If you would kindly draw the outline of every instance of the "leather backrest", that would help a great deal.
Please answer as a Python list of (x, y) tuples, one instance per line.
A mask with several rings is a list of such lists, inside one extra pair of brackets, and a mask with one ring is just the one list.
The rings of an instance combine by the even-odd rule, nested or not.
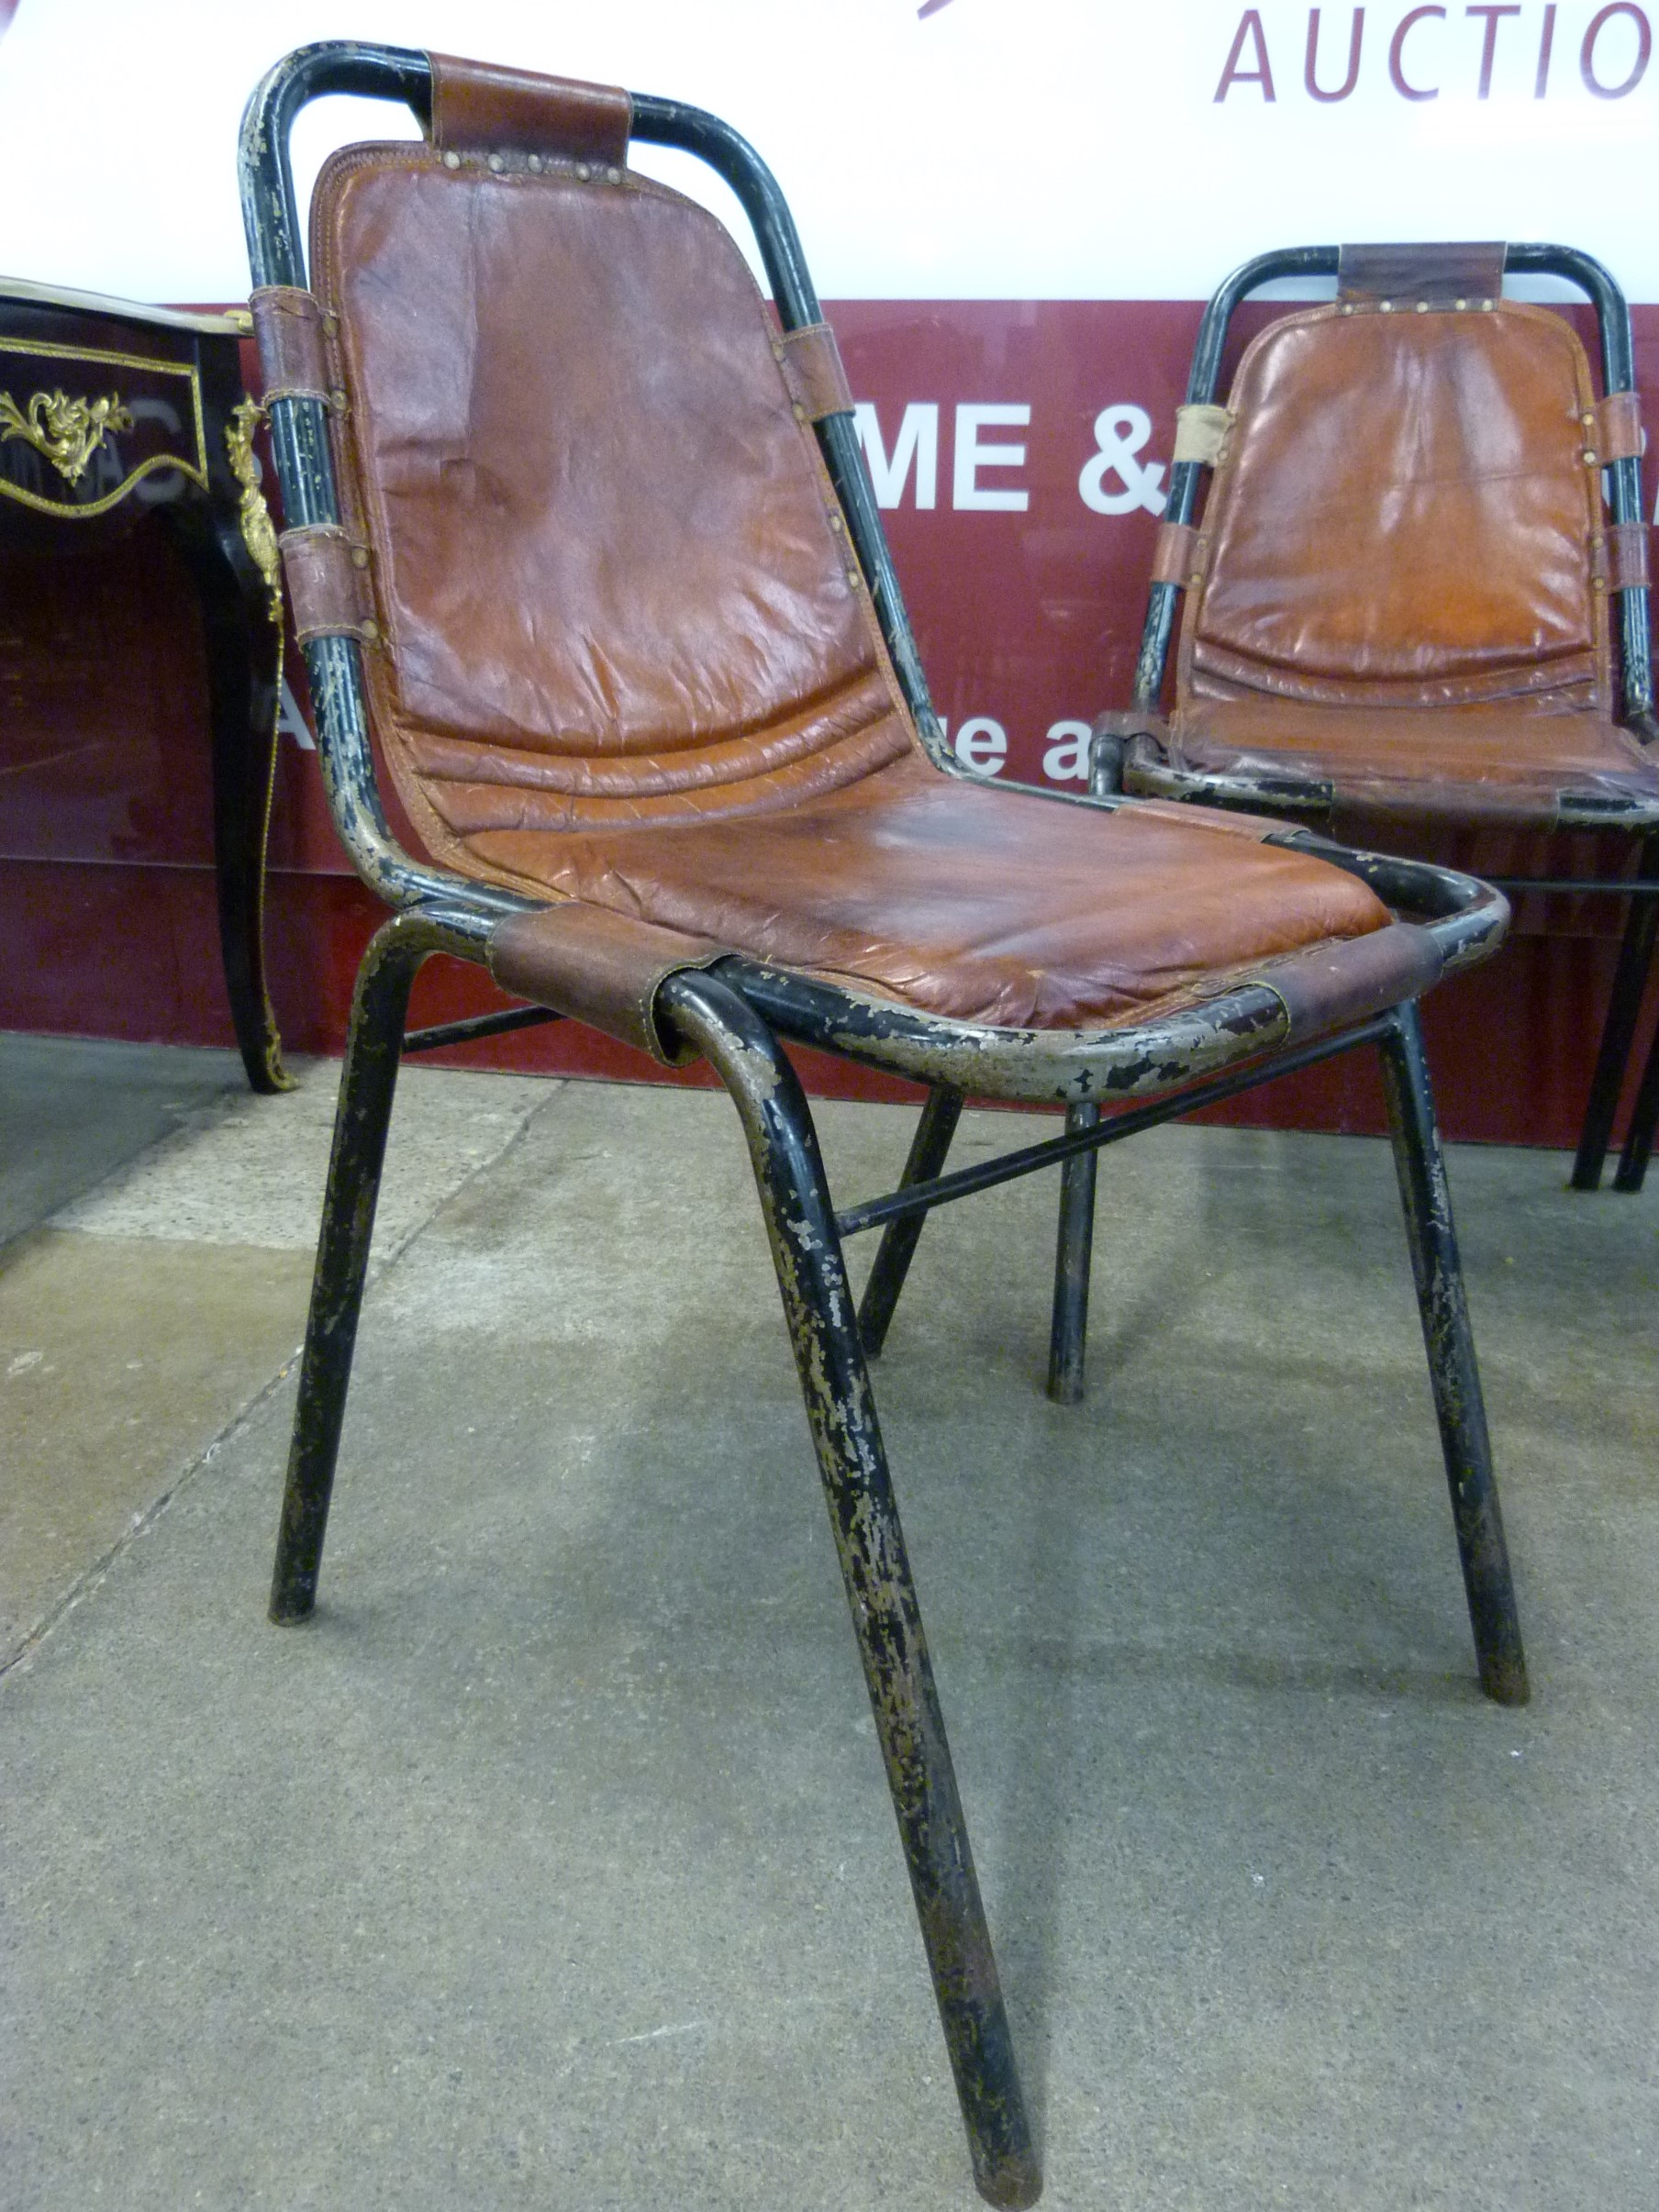
[(811, 424), (792, 396), (772, 318), (732, 239), (702, 207), (582, 148), (527, 157), (520, 116), (508, 156), (409, 145), (347, 148), (326, 164), (312, 206), (312, 268), (348, 407), (335, 427), (348, 530), (366, 540), (382, 645), (364, 653), (376, 737), (413, 822), (438, 858), (455, 860), (462, 838), (484, 830), (676, 821), (769, 808), (854, 780), (916, 744)]
[(1502, 699), (1540, 711), (1612, 710), (1607, 592), (1593, 584), (1593, 567), (1605, 573), (1603, 511), (1588, 361), (1571, 325), (1550, 309), (1506, 301), (1401, 310), (1353, 300), (1291, 315), (1259, 335), (1243, 354), (1230, 403), (1233, 417), (1200, 528), (1200, 584), (1188, 595), (1176, 680), (1183, 701), (1271, 695), (1316, 705), (1449, 706)]

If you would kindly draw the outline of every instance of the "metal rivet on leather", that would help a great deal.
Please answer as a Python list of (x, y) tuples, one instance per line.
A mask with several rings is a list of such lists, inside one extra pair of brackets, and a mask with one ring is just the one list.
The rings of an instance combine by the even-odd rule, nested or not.
[(458, 152), (451, 150), (446, 152), (443, 157), (444, 166), (451, 170), (457, 170), (461, 164), (461, 158)]
[(1393, 312), (1394, 308), (1394, 302), (1387, 300), (1384, 300), (1378, 303), (1378, 312), (1386, 314)]
[(806, 418), (806, 408), (799, 401), (793, 404), (792, 411), (797, 422), (804, 422)]
[(528, 167), (532, 173), (540, 174), (543, 164), (540, 156), (533, 153), (528, 157)]
[(1481, 300), (1481, 311), (1490, 312), (1495, 310), (1496, 301), (1490, 298)]
[(1456, 310), (1466, 311), (1469, 304), (1467, 298), (1458, 298), (1454, 303)]
[(348, 395), (343, 388), (336, 387), (329, 392), (329, 405), (340, 412), (345, 411), (349, 404)]
[(1586, 466), (1595, 466), (1598, 462), (1598, 456), (1594, 450), (1586, 449), (1581, 456)]
[(370, 557), (366, 549), (361, 546), (352, 548), (351, 557), (352, 565), (360, 570), (367, 568)]
[(487, 166), (492, 172), (499, 173), (503, 167), (503, 159), (499, 153), (491, 153), (487, 160)]
[(578, 180), (585, 182), (590, 179), (592, 172), (588, 163), (578, 163), (575, 172)]
[(375, 620), (371, 618), (364, 621), (362, 627), (364, 639), (371, 641), (378, 639), (380, 633), (379, 626)]
[(607, 170), (607, 181), (613, 184), (619, 184), (622, 180), (622, 171), (615, 166)]

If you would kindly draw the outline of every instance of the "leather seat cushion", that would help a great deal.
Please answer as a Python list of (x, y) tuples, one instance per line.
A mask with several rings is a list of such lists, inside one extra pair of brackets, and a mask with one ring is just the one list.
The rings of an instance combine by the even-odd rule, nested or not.
[(1263, 772), (1331, 784), (1339, 806), (1395, 813), (1422, 811), (1447, 824), (1500, 821), (1545, 827), (1558, 818), (1562, 798), (1586, 798), (1627, 808), (1638, 818), (1659, 818), (1659, 764), (1625, 729), (1596, 715), (1530, 713), (1522, 706), (1486, 706), (1453, 709), (1316, 708), (1279, 701), (1196, 702), (1176, 716), (1169, 745), (1172, 765), (1213, 774)]
[(1364, 937), (1388, 925), (1389, 914), (1364, 884), (1321, 861), (1261, 841), (1275, 825), (1198, 809), (1132, 804), (1112, 813), (956, 779), (917, 755), (784, 813), (629, 831), (486, 831), (467, 839), (480, 871), (534, 893), (569, 895), (931, 1014), (1008, 1028), (1095, 1028), (1131, 1023), (1236, 973), (1323, 941)]

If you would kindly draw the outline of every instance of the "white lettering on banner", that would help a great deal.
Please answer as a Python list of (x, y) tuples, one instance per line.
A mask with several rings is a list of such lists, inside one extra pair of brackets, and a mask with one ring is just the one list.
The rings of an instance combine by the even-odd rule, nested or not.
[[(1091, 726), (1087, 721), (1066, 718), (1052, 723), (1045, 733), (1041, 773), (1049, 782), (1088, 782)], [(1006, 727), (991, 717), (976, 716), (963, 720), (952, 747), (957, 760), (974, 773), (986, 778), (1002, 773), (1010, 747)], [(941, 736), (949, 739), (949, 722), (943, 717), (938, 719)]]
[(1042, 761), (1042, 774), (1051, 780), (1088, 782), (1091, 726), (1085, 722), (1063, 719), (1052, 724), (1045, 735), (1048, 748)]
[(316, 748), (312, 733), (301, 712), (285, 676), (282, 683), (280, 709), (276, 727), (278, 735), (290, 736), (301, 750), (314, 751)]
[[(1008, 755), (1008, 737), (1003, 726), (990, 717), (978, 716), (963, 720), (952, 747), (959, 761), (974, 773), (989, 777), (1000, 773)], [(939, 725), (941, 736), (948, 736), (948, 723), (941, 717)]]
[[(1482, 0), (1457, 9), (1446, 5), (1414, 5), (1399, 12), (1386, 38), (1386, 74), (1394, 94), (1410, 104), (1433, 102), (1446, 91), (1489, 102), (1500, 50), (1500, 26), (1533, 14), (1520, 0)], [(1603, 101), (1624, 99), (1642, 83), (1652, 57), (1652, 24), (1648, 10), (1632, 0), (1612, 0), (1591, 14), (1579, 48), (1579, 77), (1585, 93)], [(1264, 9), (1247, 8), (1238, 21), (1212, 101), (1224, 104), (1235, 88), (1253, 87), (1264, 106), (1278, 104)], [(1326, 106), (1348, 100), (1361, 82), (1368, 8), (1357, 6), (1349, 13), (1347, 68), (1340, 83), (1327, 87), (1319, 80), (1324, 8), (1308, 9), (1302, 83), (1309, 99)], [(1540, 9), (1532, 98), (1548, 97), (1559, 0), (1551, 0)], [(1294, 36), (1276, 15), (1272, 34), (1275, 41)], [(1527, 35), (1523, 22), (1513, 38), (1502, 35), (1506, 53)], [(1460, 29), (1464, 24), (1479, 26), (1478, 46)], [(1341, 51), (1341, 28), (1333, 23), (1329, 45)]]
[(1025, 444), (981, 445), (979, 429), (988, 427), (1026, 427), (1031, 418), (1030, 406), (963, 404), (956, 407), (952, 503), (957, 510), (1024, 512), (1029, 507), (1029, 495), (1025, 490), (981, 488), (976, 478), (981, 468), (1012, 468), (1025, 465)]
[[(1166, 506), (1166, 495), (1160, 487), (1165, 470), (1163, 462), (1141, 464), (1137, 458), (1152, 436), (1152, 419), (1146, 410), (1130, 403), (1106, 407), (1095, 419), (1094, 433), (1097, 450), (1084, 466), (1078, 480), (1079, 496), (1092, 511), (1105, 515), (1127, 514), (1141, 508), (1160, 516)], [(1108, 472), (1116, 476), (1123, 489), (1108, 493), (1104, 487)]]
[(914, 465), (916, 508), (931, 510), (936, 505), (939, 435), (939, 405), (917, 402), (906, 405), (890, 459), (883, 444), (876, 407), (872, 403), (859, 403), (855, 408), (855, 425), (879, 508), (895, 509), (901, 505), (906, 479)]

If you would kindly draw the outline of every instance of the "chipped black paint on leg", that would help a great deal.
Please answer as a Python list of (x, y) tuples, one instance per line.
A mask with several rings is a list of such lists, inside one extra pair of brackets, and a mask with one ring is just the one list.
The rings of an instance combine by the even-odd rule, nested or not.
[(769, 1029), (743, 999), (710, 974), (679, 974), (663, 984), (658, 1004), (668, 1020), (709, 1058), (736, 1103), (747, 1137), (877, 1729), (980, 2194), (996, 2206), (1031, 2205), (1041, 2188), (997, 1974), (816, 1135), (800, 1084)]
[[(1092, 1150), (1071, 1157), (1063, 1164), (1047, 1392), (1052, 1400), (1063, 1404), (1078, 1404), (1084, 1397), (1087, 1319), (1098, 1154)], [(1067, 1109), (1066, 1134), (1078, 1134), (1098, 1126), (1101, 1111), (1094, 1104), (1078, 1104)]]
[(1448, 1188), (1416, 1006), (1398, 1008), (1396, 1026), (1380, 1049), (1398, 1180), (1483, 1691), (1500, 1705), (1524, 1705), (1529, 1685)]
[(1615, 1179), (1616, 1191), (1634, 1194), (1642, 1189), (1651, 1157), (1659, 1118), (1659, 1026), (1656, 1027), (1633, 1106), (1630, 1126)]
[(273, 1581), (269, 1617), (280, 1624), (306, 1618), (313, 1609), (410, 990), (416, 972), (431, 946), (401, 917), (384, 926), (371, 943), (359, 973), (340, 1094)]
[[(919, 1212), (887, 1223), (859, 1308), (859, 1328), (866, 1358), (878, 1356), (882, 1349), (927, 1216)], [(937, 1177), (941, 1171), (962, 1113), (963, 1102), (960, 1093), (937, 1087), (930, 1091), (918, 1125), (901, 1178), (900, 1188)]]

